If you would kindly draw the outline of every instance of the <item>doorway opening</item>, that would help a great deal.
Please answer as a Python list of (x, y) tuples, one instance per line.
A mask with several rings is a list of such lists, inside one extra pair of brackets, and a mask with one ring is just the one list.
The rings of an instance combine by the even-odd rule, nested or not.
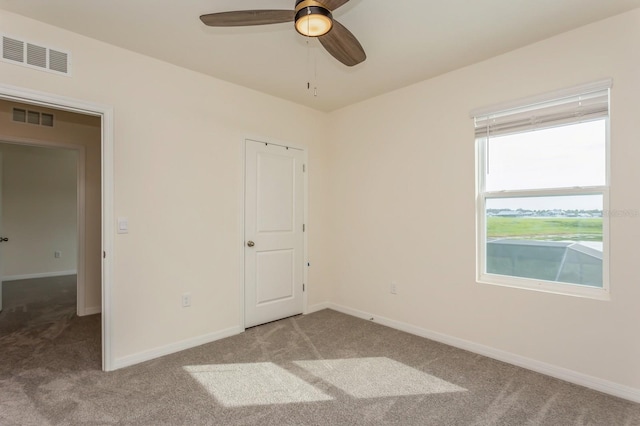
[[(53, 270), (53, 280), (57, 271), (61, 274), (77, 271), (77, 293), (75, 313), (84, 316), (102, 313), (96, 324), (100, 341), (100, 362), (103, 370), (112, 371), (113, 359), (111, 348), (110, 282), (111, 276), (111, 264), (110, 260), (112, 244), (111, 229), (112, 207), (113, 113), (110, 107), (14, 87), (0, 85), (0, 106), (7, 104), (10, 108), (0, 109), (0, 118), (19, 127), (21, 132), (10, 133), (4, 123), (0, 130), (0, 140), (20, 149), (40, 149), (47, 152), (72, 152), (76, 156), (77, 174), (77, 220), (76, 269)], [(27, 122), (14, 122), (14, 105), (17, 109), (27, 111)], [(65, 250), (54, 250), (51, 257), (59, 261), (65, 258)], [(28, 110), (40, 114), (41, 119), (46, 119), (45, 125), (38, 126), (33, 114), (29, 115)], [(38, 279), (37, 271), (31, 278), (26, 272), (27, 279)], [(56, 131), (60, 133), (60, 138), (51, 137)], [(79, 140), (74, 140), (73, 135), (82, 134)], [(71, 276), (60, 275), (59, 281)], [(67, 253), (73, 258), (74, 248)], [(14, 277), (22, 277), (19, 272)], [(91, 139), (88, 134), (95, 135)]]
[(0, 190), (0, 229), (5, 240), (0, 248), (0, 290), (3, 294), (0, 302), (0, 333), (5, 341), (18, 333), (27, 336), (34, 342), (45, 344), (59, 338), (68, 329), (75, 329), (74, 338), (83, 339), (93, 346), (89, 352), (95, 357), (100, 334), (99, 317), (80, 321), (75, 318), (99, 314), (101, 310), (101, 226), (100, 221), (101, 199), (100, 171), (101, 165), (101, 119), (96, 117), (0, 99), (0, 143), (2, 179)]

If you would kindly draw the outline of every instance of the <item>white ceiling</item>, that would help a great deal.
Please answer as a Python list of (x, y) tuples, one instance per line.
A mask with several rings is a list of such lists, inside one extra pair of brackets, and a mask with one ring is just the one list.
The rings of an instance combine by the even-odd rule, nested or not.
[[(334, 16), (359, 39), (369, 58), (363, 63), (350, 69), (336, 61), (313, 38), (308, 46), (305, 38), (297, 34), (292, 24), (237, 28), (210, 28), (201, 23), (199, 16), (206, 13), (250, 9), (293, 9), (296, 0), (0, 0), (0, 8), (225, 80), (320, 110), (329, 111), (465, 66), (598, 20), (640, 7), (639, 0), (353, 0), (334, 12)], [(309, 80), (317, 84), (317, 95), (306, 87)]]

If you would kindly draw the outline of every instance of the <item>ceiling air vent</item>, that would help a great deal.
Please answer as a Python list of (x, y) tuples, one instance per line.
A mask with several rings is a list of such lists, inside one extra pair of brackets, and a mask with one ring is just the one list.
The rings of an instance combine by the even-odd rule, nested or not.
[(54, 118), (53, 114), (43, 113), (41, 113), (41, 120), (40, 124), (43, 126), (49, 127), (53, 127), (54, 122)]
[(47, 49), (43, 47), (27, 43), (27, 63), (30, 65), (42, 68), (46, 68), (47, 64), (46, 56), (47, 54)]
[(2, 58), (6, 60), (13, 61), (22, 62), (24, 59), (24, 43), (20, 41), (7, 37), (3, 37), (3, 53)]
[(57, 49), (53, 49), (24, 41), (12, 37), (2, 36), (2, 53), (1, 57), (3, 61), (32, 68), (64, 75), (70, 75), (69, 69), (70, 57), (69, 53)]
[(39, 125), (40, 123), (40, 113), (36, 111), (28, 111), (27, 114), (27, 123), (32, 124)]
[(68, 54), (63, 52), (55, 51), (57, 50), (49, 49), (49, 67), (51, 70), (66, 74), (68, 73)]
[(20, 122), (26, 122), (27, 112), (25, 109), (13, 108), (13, 121)]
[(54, 116), (53, 114), (20, 108), (13, 108), (13, 121), (18, 122), (39, 125), (47, 127), (54, 127)]

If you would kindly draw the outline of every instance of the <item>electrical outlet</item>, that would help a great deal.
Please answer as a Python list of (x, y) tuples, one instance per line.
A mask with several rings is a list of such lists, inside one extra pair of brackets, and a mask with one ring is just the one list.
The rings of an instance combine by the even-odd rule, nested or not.
[(61, 258), (62, 253), (60, 253), (62, 252), (57, 250), (55, 251), (54, 252), (54, 258)]
[(397, 283), (394, 281), (392, 281), (390, 285), (390, 293), (393, 294), (397, 294)]
[(182, 307), (190, 307), (191, 305), (191, 294), (189, 293), (184, 293), (182, 296)]

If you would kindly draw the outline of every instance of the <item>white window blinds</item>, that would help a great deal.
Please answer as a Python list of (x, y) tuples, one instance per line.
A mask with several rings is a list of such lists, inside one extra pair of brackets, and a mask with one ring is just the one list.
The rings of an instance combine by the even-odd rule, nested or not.
[(475, 121), (475, 130), (476, 138), (509, 134), (511, 133), (542, 129), (572, 123), (594, 120), (609, 116), (609, 94), (612, 82), (610, 79), (597, 82), (522, 100), (514, 103), (498, 105), (493, 107), (479, 109), (472, 111), (471, 115)]

